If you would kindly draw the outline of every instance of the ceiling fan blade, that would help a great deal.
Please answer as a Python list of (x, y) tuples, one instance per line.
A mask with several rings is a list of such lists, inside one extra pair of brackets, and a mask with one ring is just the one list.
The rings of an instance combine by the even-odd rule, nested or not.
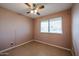
[(33, 8), (31, 9), (35, 10), (37, 6), (37, 4), (33, 3), (32, 6)]
[(30, 7), (32, 6), (28, 3), (24, 3), (29, 7)]
[(36, 7), (36, 4), (33, 3), (33, 7)]
[(36, 9), (37, 10), (43, 9), (44, 7), (44, 5), (38, 5)]
[(42, 5), (38, 7), (40, 8), (38, 9), (43, 9), (44, 7), (44, 5)]
[(37, 11), (37, 15), (40, 15), (39, 11), (38, 13)]
[(29, 14), (31, 12), (25, 12)]

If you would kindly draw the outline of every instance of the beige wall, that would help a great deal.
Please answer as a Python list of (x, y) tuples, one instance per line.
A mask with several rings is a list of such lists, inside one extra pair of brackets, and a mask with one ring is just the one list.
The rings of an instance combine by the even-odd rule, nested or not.
[(73, 8), (72, 9), (72, 34), (73, 42), (75, 53), (75, 54), (79, 56), (79, 4), (74, 4)]
[(10, 45), (12, 41), (14, 44), (13, 46), (19, 44), (20, 44), (29, 40), (32, 39), (32, 34), (33, 30), (32, 32), (33, 28), (32, 24), (33, 25), (32, 19), (29, 18), (24, 16), (11, 11), (7, 10), (3, 8), (0, 8), (0, 50), (10, 47), (12, 46)]
[[(34, 39), (37, 40), (43, 41), (48, 43), (51, 44), (52, 44), (60, 46), (71, 49), (71, 44), (72, 46), (71, 39), (71, 9), (63, 11), (53, 14), (42, 17), (36, 18), (34, 21)], [(59, 34), (47, 33), (40, 33), (40, 21), (43, 19), (51, 18), (55, 17), (59, 17), (60, 15), (63, 19), (63, 26), (62, 24), (63, 28), (63, 34)]]

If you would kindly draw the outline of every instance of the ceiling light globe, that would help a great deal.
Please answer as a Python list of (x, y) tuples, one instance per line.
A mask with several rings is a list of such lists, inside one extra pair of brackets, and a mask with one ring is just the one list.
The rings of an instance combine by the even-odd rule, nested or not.
[(34, 13), (33, 9), (32, 11), (31, 9), (31, 13)]
[(34, 10), (35, 13), (37, 13), (37, 10)]

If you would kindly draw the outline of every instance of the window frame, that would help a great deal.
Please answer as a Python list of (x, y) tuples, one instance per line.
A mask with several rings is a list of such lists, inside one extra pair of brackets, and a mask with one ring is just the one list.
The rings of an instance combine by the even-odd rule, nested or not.
[[(41, 19), (40, 24), (40, 33), (44, 33), (53, 34), (63, 34), (63, 17), (61, 16), (57, 16), (59, 17), (55, 17), (46, 19)], [(62, 33), (54, 33), (50, 32), (50, 19), (57, 18), (58, 18), (61, 17), (62, 25), (61, 23), (62, 28), (60, 29), (62, 29)], [(48, 32), (41, 32), (41, 22), (44, 20), (48, 20)]]

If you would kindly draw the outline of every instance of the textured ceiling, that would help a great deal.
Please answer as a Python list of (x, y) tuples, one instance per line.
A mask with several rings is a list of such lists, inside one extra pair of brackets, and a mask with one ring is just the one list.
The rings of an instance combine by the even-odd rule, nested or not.
[(29, 11), (28, 7), (23, 3), (0, 3), (0, 7), (2, 7), (13, 11), (21, 14), (29, 17), (34, 18), (47, 15), (53, 13), (54, 13), (68, 9), (73, 5), (70, 3), (40, 3), (46, 7), (38, 12), (40, 12), (40, 15), (28, 14), (25, 12)]

